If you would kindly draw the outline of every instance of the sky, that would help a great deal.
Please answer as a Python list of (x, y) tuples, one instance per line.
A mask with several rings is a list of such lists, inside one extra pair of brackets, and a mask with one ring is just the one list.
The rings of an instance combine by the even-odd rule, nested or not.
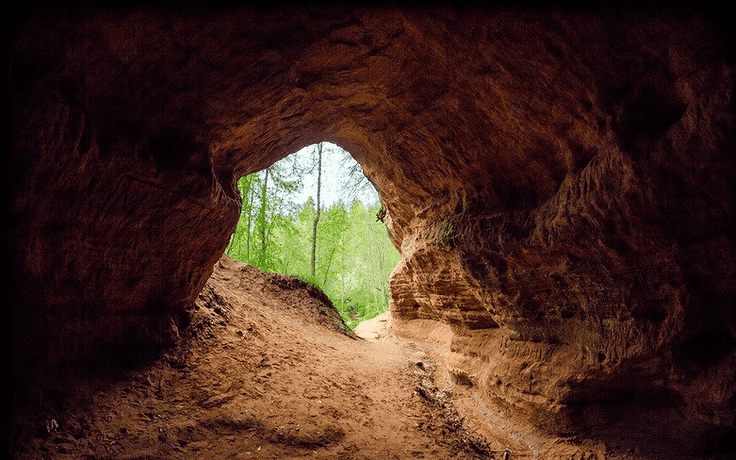
[[(340, 160), (344, 154), (342, 148), (334, 144), (325, 142), (323, 146), (323, 165), (321, 195), (322, 203), (328, 208), (342, 197), (344, 201), (348, 200), (341, 188), (341, 183), (344, 179), (350, 166), (356, 163), (351, 157), (350, 165), (341, 167)], [(298, 203), (306, 202), (309, 196), (316, 196), (316, 173), (304, 177), (304, 186), (301, 193), (294, 197), (294, 201)], [(357, 197), (366, 207), (374, 205), (378, 202), (378, 194), (368, 181), (369, 187)], [(315, 143), (292, 154), (303, 157), (305, 162), (311, 158), (310, 154), (316, 147)]]

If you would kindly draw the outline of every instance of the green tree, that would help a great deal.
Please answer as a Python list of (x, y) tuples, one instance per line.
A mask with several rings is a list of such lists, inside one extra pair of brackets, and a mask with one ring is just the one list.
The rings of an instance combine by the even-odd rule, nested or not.
[(228, 256), (247, 262), (251, 261), (250, 251), (252, 234), (251, 229), (253, 224), (255, 195), (261, 181), (259, 174), (251, 174), (242, 178), (237, 182), (237, 186), (243, 200), (239, 222), (228, 246), (227, 251)]
[(320, 198), (322, 179), (322, 157), (323, 143), (318, 143), (316, 149), (316, 166), (317, 172), (315, 212), (313, 220), (312, 235), (311, 258), (311, 276), (316, 277), (316, 259), (317, 237), (318, 228), (321, 212), (321, 196)]
[[(387, 278), (400, 256), (388, 239), (384, 224), (375, 220), (379, 205), (377, 195), (363, 175), (362, 170), (348, 152), (326, 143), (313, 146), (287, 158), (260, 172), (243, 177), (238, 182), (238, 189), (243, 199), (241, 218), (226, 251), (231, 257), (256, 266), (266, 271), (278, 272), (305, 279), (319, 286), (333, 301), (351, 327), (361, 321), (387, 310), (389, 298)], [(324, 202), (325, 178), (341, 178), (340, 196), (349, 197), (348, 201)], [(314, 187), (306, 189), (304, 179), (313, 178)], [(330, 169), (336, 164), (342, 165), (338, 173)]]
[(238, 189), (243, 200), (240, 219), (226, 252), (229, 256), (254, 265), (264, 270), (271, 270), (278, 265), (278, 248), (273, 245), (274, 241), (273, 232), (276, 227), (288, 225), (290, 220), (283, 217), (295, 212), (296, 206), (289, 198), (301, 188), (301, 177), (295, 175), (289, 167), (289, 163), (277, 163), (262, 171), (241, 178), (238, 182)]
[(342, 201), (338, 201), (325, 211), (320, 233), (321, 237), (321, 245), (319, 253), (319, 269), (321, 285), (326, 287), (335, 284), (334, 275), (343, 270), (343, 263), (344, 245), (347, 227), (347, 213)]

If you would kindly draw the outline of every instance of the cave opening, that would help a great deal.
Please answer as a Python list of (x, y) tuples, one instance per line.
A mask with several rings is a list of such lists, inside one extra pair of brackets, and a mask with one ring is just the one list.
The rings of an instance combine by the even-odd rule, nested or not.
[[(322, 138), (344, 141), (379, 187), (388, 209), (389, 237), (405, 258), (391, 278), (396, 330), (428, 337), (427, 324), (442, 324), (462, 375), (487, 372), (488, 378), (470, 380), (476, 389), (545, 415), (565, 400), (601, 399), (634, 379), (641, 395), (662, 387), (685, 396), (681, 416), (696, 433), (720, 433), (734, 428), (734, 298), (733, 177), (733, 62), (721, 39), (701, 17), (644, 12), (528, 14), (450, 11), (339, 9), (323, 14), (310, 9), (275, 14), (256, 11), (194, 15), (166, 12), (43, 14), (24, 26), (12, 48), (13, 124), (10, 261), (13, 284), (8, 308), (20, 384), (29, 387), (42, 379), (66, 384), (63, 374), (48, 371), (59, 361), (86, 358), (93, 351), (117, 362), (108, 344), (138, 358), (127, 343), (168, 343), (187, 327), (172, 323), (171, 314), (215, 292), (202, 289), (224, 251), (241, 212), (233, 179), (269, 167), (289, 149)], [(263, 396), (268, 382), (284, 382), (279, 395), (299, 386), (269, 374), (285, 359), (321, 358), (312, 369), (331, 359), (284, 343), (304, 336), (302, 329), (275, 330), (273, 322), (245, 318), (236, 329), (234, 316), (249, 314), (246, 307), (226, 310), (212, 303), (211, 314), (194, 323), (204, 337), (222, 331), (227, 347), (246, 339), (249, 369), (256, 369), (252, 394)], [(181, 396), (201, 409), (227, 407), (245, 378), (239, 370), (226, 380), (220, 367), (204, 365), (200, 375), (213, 381), (209, 392), (194, 381)], [(191, 413), (183, 413), (180, 433), (151, 432), (151, 445), (196, 444), (196, 428), (258, 427), (235, 412), (191, 426)], [(177, 403), (170, 390), (178, 360), (170, 360), (135, 391)], [(327, 427), (313, 437), (272, 437), (305, 446), (325, 445), (340, 436)], [(494, 316), (561, 339), (553, 344), (501, 320), (497, 336), (484, 330)], [(580, 434), (599, 417), (582, 418), (560, 411)], [(51, 434), (50, 443), (70, 451), (75, 442)], [(352, 386), (347, 371), (324, 383)], [(499, 354), (495, 338), (513, 334)], [(324, 397), (315, 388), (295, 401)], [(642, 419), (632, 403), (626, 423)], [(451, 252), (442, 242), (452, 221)], [(139, 403), (135, 417), (154, 412)], [(138, 457), (173, 458), (167, 451)], [(668, 416), (681, 408), (674, 405), (657, 414)], [(520, 374), (515, 364), (522, 359), (530, 365)], [(112, 452), (93, 453), (88, 457), (109, 458)], [(702, 442), (682, 440), (694, 450)], [(309, 213), (304, 232), (309, 242)]]
[(360, 322), (373, 318), (387, 311), (390, 299), (388, 278), (401, 256), (389, 239), (384, 218), (386, 210), (375, 188), (365, 175), (360, 164), (347, 150), (332, 142), (320, 142), (304, 147), (262, 170), (242, 177), (236, 183), (243, 203), (239, 220), (225, 252), (231, 258), (254, 266), (264, 271), (290, 276), (316, 286), (328, 296), (346, 324), (352, 329)]

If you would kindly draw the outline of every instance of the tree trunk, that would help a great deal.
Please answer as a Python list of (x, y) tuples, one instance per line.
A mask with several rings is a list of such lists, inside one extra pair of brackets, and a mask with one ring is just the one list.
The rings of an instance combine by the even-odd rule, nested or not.
[(267, 231), (266, 220), (267, 192), (268, 180), (270, 168), (266, 168), (261, 195), (261, 204), (258, 217), (259, 231), (261, 238), (261, 250), (258, 258), (259, 260), (259, 268), (264, 269), (266, 260), (267, 243), (266, 232)]
[(246, 236), (246, 255), (245, 260), (247, 263), (251, 263), (251, 250), (250, 252), (251, 244), (251, 236), (253, 221), (253, 204), (255, 192), (253, 191), (249, 191), (249, 205), (247, 221)]
[(320, 202), (321, 182), (322, 148), (322, 143), (319, 143), (317, 147), (317, 165), (318, 169), (317, 182), (316, 209), (315, 217), (313, 221), (312, 236), (311, 261), (311, 273), (312, 277), (316, 276), (316, 257), (317, 235), (317, 231), (321, 207)]

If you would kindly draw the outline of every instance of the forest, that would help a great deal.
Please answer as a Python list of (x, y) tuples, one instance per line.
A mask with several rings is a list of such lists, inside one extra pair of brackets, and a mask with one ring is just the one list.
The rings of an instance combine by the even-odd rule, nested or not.
[(389, 240), (386, 227), (379, 217), (383, 209), (377, 193), (358, 164), (347, 151), (334, 144), (325, 142), (306, 147), (263, 170), (240, 178), (237, 185), (243, 201), (240, 219), (226, 251), (228, 257), (253, 265), (266, 272), (285, 274), (308, 282), (320, 288), (332, 301), (350, 328), (387, 310), (389, 303), (388, 278), (401, 256)]

